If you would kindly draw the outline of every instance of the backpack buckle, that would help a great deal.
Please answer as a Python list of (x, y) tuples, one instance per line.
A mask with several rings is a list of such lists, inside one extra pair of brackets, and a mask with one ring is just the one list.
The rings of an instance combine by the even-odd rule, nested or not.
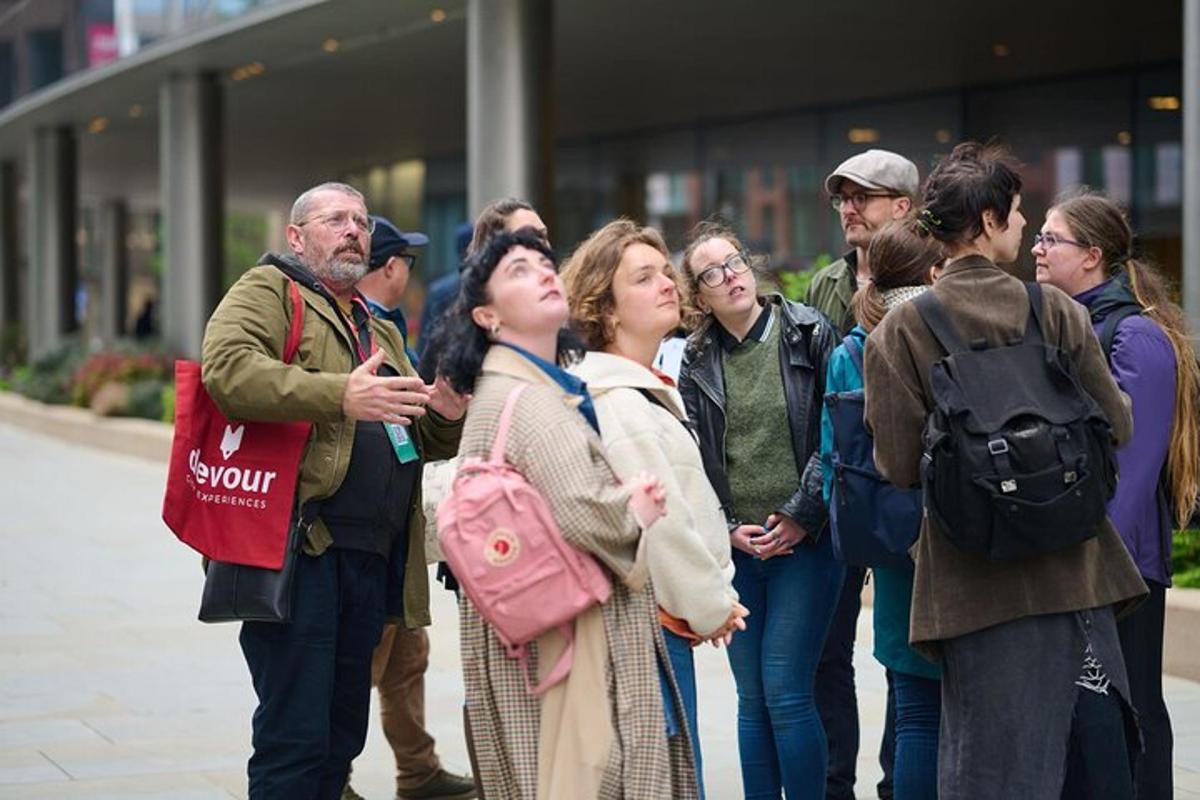
[(1017, 491), (1017, 481), (1014, 479), (1005, 479), (1000, 482), (1000, 488), (1002, 493), (1012, 493)]
[(989, 453), (994, 456), (1002, 455), (1009, 452), (1009, 447), (1006, 440), (1002, 438), (1000, 439), (990, 440), (987, 445)]

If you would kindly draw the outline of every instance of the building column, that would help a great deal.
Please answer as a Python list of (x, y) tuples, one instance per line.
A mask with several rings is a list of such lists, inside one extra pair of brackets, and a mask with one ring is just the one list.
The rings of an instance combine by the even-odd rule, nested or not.
[(181, 356), (198, 358), (206, 322), (219, 299), (223, 267), (222, 227), (223, 221), (223, 127), (220, 87), (215, 73), (169, 77), (160, 88), (160, 194), (162, 205), (163, 255), (162, 292), (159, 315), (165, 345)]
[(511, 195), (532, 201), (550, 226), (553, 212), (553, 134), (552, 71), (553, 29), (551, 0), (469, 0), (467, 19), (467, 123), (468, 213), (475, 216), (489, 201)]
[(1193, 335), (1200, 331), (1200, 0), (1184, 0), (1183, 69), (1184, 82), (1182, 104), (1183, 117), (1184, 189), (1182, 224), (1183, 255), (1182, 276), (1182, 291), (1185, 310), (1188, 315)]
[(6, 336), (10, 328), (19, 325), (23, 317), (21, 297), (21, 280), (18, 261), (18, 250), (17, 175), (15, 162), (10, 161), (0, 162), (0, 336)]
[(78, 282), (78, 258), (76, 242), (77, 184), (76, 140), (70, 128), (62, 128), (35, 130), (30, 141), (28, 159), (28, 239), (29, 249), (27, 322), (29, 353), (33, 359), (46, 354), (61, 344), (64, 335), (77, 329), (75, 298)]
[(99, 323), (99, 335), (109, 343), (125, 334), (129, 285), (128, 249), (126, 243), (128, 212), (124, 200), (108, 200), (101, 203), (98, 218), (98, 235), (101, 245)]

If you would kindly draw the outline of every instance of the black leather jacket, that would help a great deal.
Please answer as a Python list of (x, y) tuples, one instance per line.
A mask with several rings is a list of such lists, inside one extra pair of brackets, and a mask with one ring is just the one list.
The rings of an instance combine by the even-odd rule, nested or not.
[[(786, 300), (779, 294), (770, 294), (764, 300), (781, 308), (780, 356), (793, 449), (801, 484), (779, 511), (799, 524), (814, 542), (820, 535), (828, 518), (822, 494), (822, 472), (818, 449), (827, 363), (837, 339), (830, 322), (812, 307)], [(679, 388), (689, 417), (695, 425), (707, 474), (720, 500), (730, 528), (745, 521), (736, 518), (725, 468), (725, 388), (720, 344), (714, 328), (710, 325), (697, 332), (689, 342), (679, 380)]]

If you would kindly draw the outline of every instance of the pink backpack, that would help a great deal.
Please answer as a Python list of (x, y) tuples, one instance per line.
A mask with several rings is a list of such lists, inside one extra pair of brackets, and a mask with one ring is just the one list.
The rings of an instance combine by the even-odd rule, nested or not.
[[(505, 444), (517, 399), (528, 384), (520, 384), (508, 394), (489, 459), (466, 459), (459, 467), (451, 489), (437, 510), (438, 533), (444, 556), (467, 597), (499, 637), (510, 657), (520, 660), (528, 692), (538, 697), (567, 676), (573, 663), (574, 619), (593, 605), (605, 602), (611, 594), (611, 582), (596, 560), (566, 543), (545, 499), (505, 458)], [(556, 627), (568, 642), (561, 657), (539, 686), (532, 687), (529, 679), (526, 644)]]

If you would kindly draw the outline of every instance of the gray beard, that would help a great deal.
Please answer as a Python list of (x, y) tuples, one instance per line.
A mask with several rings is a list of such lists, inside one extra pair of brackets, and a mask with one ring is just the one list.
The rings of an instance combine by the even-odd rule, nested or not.
[(356, 262), (336, 258), (328, 260), (321, 270), (317, 272), (317, 277), (333, 289), (337, 291), (348, 290), (357, 284), (368, 271), (368, 265), (364, 262)]

